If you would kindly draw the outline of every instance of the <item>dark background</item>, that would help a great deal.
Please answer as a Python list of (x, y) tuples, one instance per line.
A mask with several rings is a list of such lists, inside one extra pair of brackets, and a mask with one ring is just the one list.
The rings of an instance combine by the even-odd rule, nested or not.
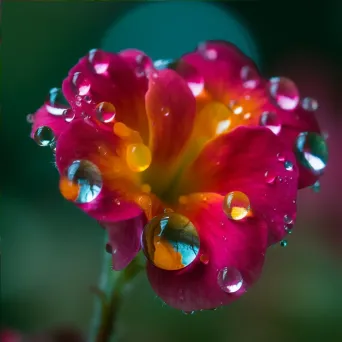
[(267, 76), (286, 74), (297, 83), (303, 96), (311, 95), (320, 102), (318, 118), (328, 136), (330, 162), (322, 182), (322, 192), (316, 195), (309, 189), (302, 192), (299, 199), (298, 223), (287, 248), (272, 247), (269, 252), (263, 277), (248, 294), (232, 305), (214, 312), (204, 312), (189, 316), (163, 306), (153, 293), (144, 275), (139, 276), (126, 294), (118, 325), (118, 332), (123, 341), (247, 341), (342, 341), (342, 280), (341, 171), (341, 121), (342, 1), (323, 1), (318, 5), (275, 1), (270, 5), (256, 1), (214, 2), (207, 4), (190, 1), (168, 3), (130, 2), (84, 2), (80, 1), (56, 2), (5, 1), (2, 8), (1, 89), (1, 181), (0, 213), (2, 278), (1, 319), (3, 325), (29, 333), (45, 330), (67, 324), (87, 331), (93, 305), (93, 298), (88, 287), (96, 283), (100, 270), (103, 233), (96, 223), (61, 198), (58, 191), (58, 172), (53, 168), (51, 150), (37, 147), (29, 138), (30, 126), (26, 122), (26, 115), (35, 111), (42, 103), (50, 88), (59, 86), (70, 68), (91, 48), (100, 47), (114, 51), (132, 47), (145, 50), (153, 59), (175, 57), (194, 48), (196, 42), (206, 39), (224, 39), (232, 41), (254, 58)]

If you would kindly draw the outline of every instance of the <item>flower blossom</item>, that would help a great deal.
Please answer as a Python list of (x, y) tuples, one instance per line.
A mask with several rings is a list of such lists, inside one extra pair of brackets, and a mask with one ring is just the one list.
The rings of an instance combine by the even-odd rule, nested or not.
[(153, 289), (162, 300), (172, 307), (186, 311), (211, 309), (228, 304), (243, 294), (260, 277), (267, 248), (274, 243), (286, 244), (285, 236), (291, 231), (296, 218), (296, 199), (298, 189), (313, 185), (323, 173), (327, 159), (326, 145), (314, 115), (318, 105), (316, 100), (309, 98), (301, 99), (295, 83), (285, 77), (262, 78), (255, 64), (232, 44), (219, 41), (209, 41), (202, 44), (194, 51), (171, 63), (154, 62), (143, 52), (131, 49), (115, 54), (93, 49), (72, 68), (60, 89), (54, 88), (44, 105), (29, 118), (32, 123), (32, 136), (39, 145), (52, 147), (60, 177), (60, 190), (63, 196), (99, 222), (108, 234), (108, 245), (113, 257), (113, 269), (118, 270), (125, 268), (142, 248), (147, 260), (147, 275)]

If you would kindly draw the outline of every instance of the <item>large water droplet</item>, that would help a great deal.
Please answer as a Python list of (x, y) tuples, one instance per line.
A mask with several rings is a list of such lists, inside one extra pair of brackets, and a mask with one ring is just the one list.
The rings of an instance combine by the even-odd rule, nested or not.
[(281, 247), (286, 247), (288, 244), (287, 240), (282, 240), (280, 243)]
[(254, 89), (258, 86), (259, 82), (259, 76), (255, 68), (253, 68), (249, 66), (243, 66), (240, 72), (240, 76), (242, 81), (243, 87), (247, 89)]
[(296, 108), (299, 102), (300, 97), (299, 96), (299, 92), (295, 83), (291, 80), (287, 78), (283, 77), (272, 77), (269, 82), (269, 93), (271, 97), (274, 101), (281, 109), (288, 110), (292, 110)]
[(240, 290), (243, 284), (243, 279), (241, 274), (236, 268), (232, 267), (225, 267), (219, 271), (217, 279), (218, 284), (223, 291), (229, 293), (234, 293)]
[(212, 61), (215, 61), (217, 58), (217, 53), (216, 49), (212, 48), (209, 48), (208, 44), (205, 42), (203, 42), (199, 44), (197, 49), (204, 59)]
[(137, 62), (136, 70), (136, 74), (139, 78), (140, 77), (148, 76), (153, 69), (153, 64), (151, 60), (148, 56), (144, 54), (141, 54), (136, 57), (136, 64)]
[(248, 197), (242, 192), (238, 191), (234, 191), (229, 193), (224, 197), (223, 205), (223, 209), (226, 215), (231, 219), (236, 220), (240, 220), (246, 217), (250, 209), (250, 202)]
[(34, 138), (35, 142), (40, 146), (44, 146), (42, 147), (49, 146), (55, 139), (55, 137), (53, 132), (50, 127), (46, 126), (41, 126), (35, 131)]
[(49, 114), (57, 116), (62, 115), (66, 107), (69, 107), (69, 104), (65, 98), (60, 88), (52, 88), (49, 93), (49, 96), (45, 106), (46, 109)]
[(63, 116), (65, 121), (69, 123), (70, 122), (75, 118), (75, 114), (73, 110), (70, 108), (65, 110), (64, 109)]
[(95, 49), (91, 49), (93, 50), (90, 50), (88, 55), (88, 59), (92, 66), (96, 74), (104, 74), (107, 72), (109, 65), (109, 59), (106, 54), (106, 53), (100, 50)]
[(76, 95), (83, 96), (88, 94), (90, 90), (91, 85), (89, 80), (80, 72), (75, 72), (72, 79), (72, 82), (75, 88)]
[(301, 103), (302, 107), (304, 110), (313, 112), (317, 110), (319, 106), (317, 100), (314, 99), (309, 97), (307, 97), (303, 99)]
[(136, 172), (140, 172), (144, 171), (150, 166), (152, 159), (151, 151), (150, 150), (146, 145), (139, 143), (137, 144), (131, 144), (127, 146), (126, 151), (126, 162), (130, 169)]
[(261, 114), (260, 119), (260, 125), (266, 127), (271, 130), (274, 134), (278, 135), (281, 129), (281, 122), (277, 114), (272, 112), (265, 112)]
[(324, 138), (320, 135), (316, 133), (308, 132), (299, 134), (297, 138), (295, 145), (295, 149), (297, 158), (302, 165), (311, 171), (314, 175), (318, 175), (322, 174), (326, 166), (328, 158), (328, 150), (326, 142)]
[(89, 203), (98, 197), (101, 191), (103, 184), (102, 177), (100, 171), (96, 165), (91, 162), (87, 160), (76, 160), (68, 167), (62, 176), (60, 180), (60, 191), (63, 196), (68, 200), (73, 201), (79, 203)]
[(244, 112), (244, 108), (237, 102), (235, 101), (231, 101), (229, 105), (230, 110), (234, 113), (232, 114), (238, 115), (242, 114)]
[(96, 107), (96, 112), (98, 120), (104, 123), (109, 123), (114, 121), (116, 113), (116, 109), (115, 109), (114, 105), (108, 102), (100, 102)]
[(200, 244), (199, 236), (195, 227), (186, 216), (175, 213), (165, 213), (155, 217), (145, 226), (142, 238), (142, 242), (143, 250), (148, 260), (156, 266), (165, 270), (178, 270), (184, 268), (192, 263), (198, 255)]

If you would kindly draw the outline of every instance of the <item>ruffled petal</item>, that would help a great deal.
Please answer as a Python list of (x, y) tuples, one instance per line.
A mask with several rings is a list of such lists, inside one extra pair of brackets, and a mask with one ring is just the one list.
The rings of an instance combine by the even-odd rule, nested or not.
[(129, 198), (126, 196), (138, 192), (139, 181), (137, 174), (130, 172), (125, 163), (119, 158), (117, 149), (120, 145), (120, 139), (112, 133), (100, 129), (94, 124), (89, 121), (78, 119), (69, 124), (68, 128), (62, 133), (59, 139), (56, 152), (56, 163), (59, 171), (62, 176), (70, 165), (77, 160), (86, 160), (95, 164), (100, 171), (103, 185), (99, 195), (95, 199), (88, 203), (76, 204), (89, 215), (98, 220), (103, 220), (113, 222), (129, 219), (137, 216), (142, 213), (142, 209)]
[(52, 115), (47, 109), (45, 103), (43, 106), (39, 108), (33, 116), (33, 120), (31, 133), (31, 137), (33, 138), (36, 131), (39, 127), (46, 126), (50, 128), (53, 132), (56, 138), (58, 138), (61, 133), (65, 130), (68, 124), (64, 119), (65, 118), (59, 115)]
[(120, 270), (126, 267), (130, 263), (140, 250), (141, 246), (141, 236), (143, 228), (146, 223), (146, 215), (140, 215), (136, 217), (129, 220), (114, 223), (110, 222), (101, 221), (100, 223), (106, 230), (108, 234), (109, 245), (110, 245), (112, 255), (113, 267), (114, 270)]
[[(241, 296), (258, 278), (261, 272), (264, 259), (267, 241), (267, 231), (266, 224), (255, 217), (250, 217), (242, 221), (233, 221), (228, 219), (222, 209), (223, 195), (210, 194), (196, 194), (190, 195), (187, 204), (179, 207), (176, 211), (190, 219), (197, 229), (200, 239), (200, 250), (197, 258), (187, 267), (178, 271), (169, 271), (160, 269), (148, 263), (147, 269), (148, 277), (152, 287), (159, 297), (169, 305), (175, 308), (188, 311), (207, 309), (212, 309), (222, 305), (226, 305)], [(242, 286), (235, 292), (229, 293), (221, 288), (219, 272), (225, 268), (241, 276), (243, 283), (237, 286)]]
[(239, 127), (230, 133), (222, 135), (208, 143), (184, 175), (179, 187), (184, 194), (195, 192), (215, 192), (225, 195), (233, 191), (240, 191), (247, 195), (250, 201), (253, 216), (264, 218), (268, 224), (269, 230), (269, 244), (282, 240), (287, 232), (287, 228), (294, 223), (296, 216), (296, 205), (298, 174), (295, 157), (293, 153), (283, 145), (279, 138), (266, 128), (258, 127)]
[[(124, 52), (120, 54), (107, 53), (101, 50), (91, 50), (88, 55), (80, 59), (78, 63), (70, 70), (68, 76), (63, 83), (63, 92), (75, 112), (77, 116), (96, 116), (96, 106), (103, 101), (112, 104), (115, 108), (116, 120), (122, 122), (132, 129), (138, 131), (145, 141), (148, 139), (148, 129), (144, 103), (144, 98), (148, 85), (148, 80), (146, 75), (141, 75), (141, 70), (145, 68), (137, 63), (140, 68), (139, 70), (132, 64), (131, 55), (127, 56)], [(146, 55), (141, 52), (142, 57)], [(113, 122), (107, 124), (111, 126)]]

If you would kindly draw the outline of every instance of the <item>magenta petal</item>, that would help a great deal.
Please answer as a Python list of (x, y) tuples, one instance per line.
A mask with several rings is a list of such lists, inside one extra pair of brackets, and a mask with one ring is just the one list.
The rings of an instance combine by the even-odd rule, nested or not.
[[(222, 209), (223, 196), (208, 193), (208, 200), (204, 202), (198, 201), (193, 203), (192, 207), (180, 211), (183, 215), (187, 216), (197, 228), (200, 238), (200, 250), (199, 255), (205, 255), (206, 263), (201, 262), (199, 257), (187, 267), (179, 271), (170, 271), (162, 270), (149, 263), (147, 269), (148, 277), (152, 287), (159, 297), (169, 305), (175, 308), (187, 311), (206, 309), (212, 309), (222, 305), (226, 305), (241, 296), (258, 278), (261, 272), (267, 243), (267, 229), (265, 223), (254, 217), (239, 222), (228, 219)], [(233, 293), (227, 293), (218, 284), (219, 271), (226, 267), (235, 270), (241, 274), (243, 281), (241, 288)]]
[(109, 244), (111, 248), (113, 264), (113, 270), (120, 270), (126, 267), (133, 259), (141, 249), (141, 237), (143, 228), (146, 223), (146, 218), (144, 214), (125, 221), (115, 222), (109, 222), (103, 221), (99, 222), (107, 231), (108, 234)]
[(45, 105), (44, 105), (38, 109), (34, 115), (33, 120), (34, 120), (32, 126), (31, 135), (32, 139), (37, 129), (42, 126), (46, 126), (50, 127), (54, 134), (56, 138), (65, 130), (68, 124), (64, 119), (64, 117), (60, 116), (56, 116), (49, 113), (47, 110)]
[[(216, 192), (224, 195), (232, 191), (240, 191), (246, 194), (249, 198), (254, 216), (264, 218), (268, 224), (269, 230), (269, 243), (271, 244), (281, 240), (286, 234), (286, 225), (294, 223), (296, 216), (296, 206), (298, 175), (296, 160), (294, 154), (269, 129), (260, 127), (239, 127), (230, 133), (220, 136), (208, 143), (184, 176), (182, 190), (189, 192)], [(187, 190), (190, 185), (191, 189)]]
[[(81, 119), (77, 119), (69, 124), (67, 128), (61, 135), (57, 144), (56, 157), (56, 162), (58, 170), (62, 174), (73, 161), (85, 159), (91, 161), (101, 169), (98, 164), (101, 159), (109, 158), (112, 155), (116, 155), (116, 148), (118, 145), (118, 138), (113, 134), (100, 129), (95, 125), (88, 121)], [(137, 216), (143, 212), (135, 203), (124, 201), (112, 188), (110, 183), (104, 177), (102, 190), (97, 198), (89, 203), (81, 204), (77, 204), (79, 208), (85, 211), (90, 216), (98, 220), (104, 220), (114, 222), (129, 219)], [(108, 150), (107, 156), (100, 156), (100, 147), (104, 145)]]

